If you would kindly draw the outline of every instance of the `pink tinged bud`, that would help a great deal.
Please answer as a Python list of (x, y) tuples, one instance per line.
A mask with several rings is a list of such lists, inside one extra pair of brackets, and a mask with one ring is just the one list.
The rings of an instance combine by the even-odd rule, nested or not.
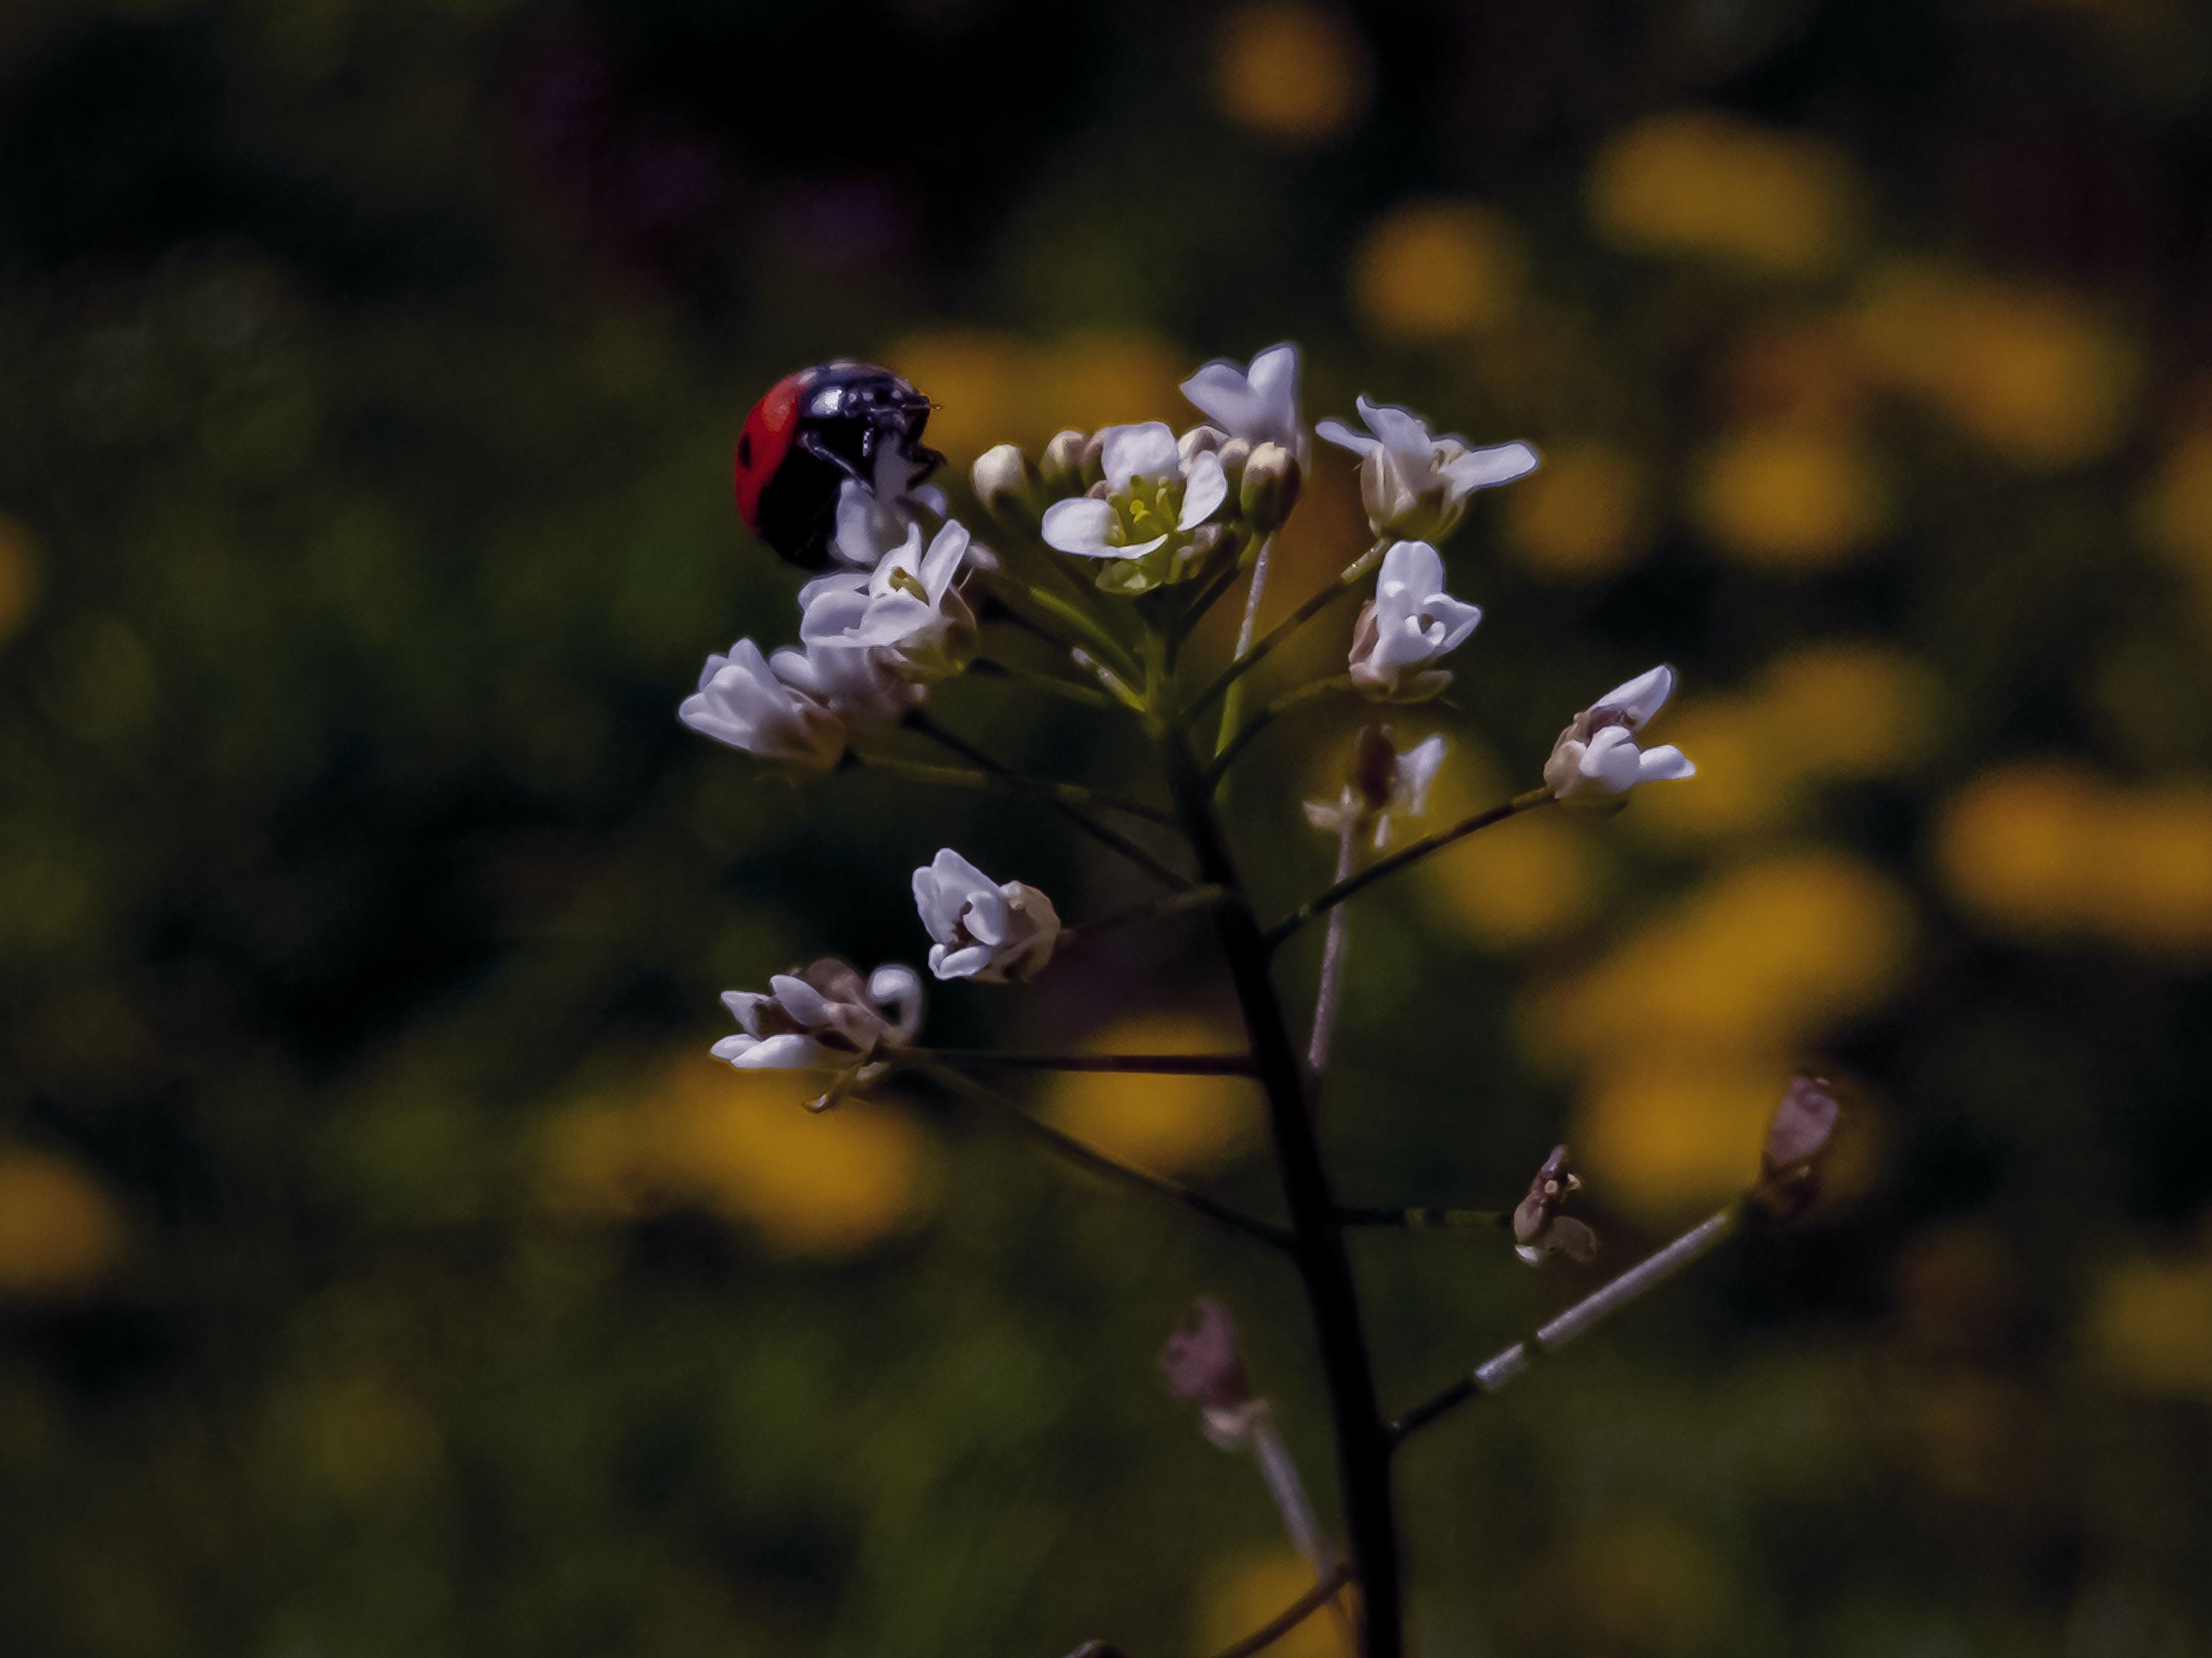
[(1171, 1393), (1200, 1406), (1202, 1428), (1209, 1440), (1224, 1450), (1242, 1450), (1249, 1445), (1255, 1424), (1267, 1414), (1266, 1403), (1253, 1395), (1241, 1363), (1233, 1320), (1224, 1304), (1212, 1297), (1200, 1297), (1182, 1325), (1171, 1335), (1163, 1352), (1162, 1363)]
[(1801, 1213), (1817, 1196), (1819, 1170), (1843, 1111), (1832, 1084), (1824, 1078), (1802, 1074), (1792, 1080), (1771, 1118), (1756, 1194), (1763, 1206), (1780, 1218)]
[(1599, 1250), (1596, 1233), (1586, 1224), (1560, 1212), (1567, 1198), (1582, 1188), (1582, 1181), (1566, 1169), (1567, 1147), (1557, 1145), (1534, 1176), (1527, 1194), (1513, 1212), (1512, 1224), (1517, 1255), (1530, 1265), (1539, 1265), (1554, 1254), (1564, 1254), (1578, 1263), (1593, 1260)]

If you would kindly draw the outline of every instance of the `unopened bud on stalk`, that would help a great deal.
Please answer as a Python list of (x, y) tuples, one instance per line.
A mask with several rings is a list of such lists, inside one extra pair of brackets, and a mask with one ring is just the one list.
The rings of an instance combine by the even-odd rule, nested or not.
[(1066, 428), (1055, 434), (1043, 450), (1040, 467), (1044, 496), (1048, 503), (1079, 496), (1086, 485), (1083, 474), (1085, 452), (1090, 438), (1086, 433)]
[(1792, 1080), (1771, 1119), (1755, 1194), (1761, 1206), (1778, 1218), (1790, 1218), (1808, 1207), (1817, 1196), (1819, 1171), (1841, 1114), (1841, 1104), (1827, 1079), (1802, 1074)]
[(1083, 445), (1080, 455), (1080, 470), (1082, 480), (1086, 486), (1097, 486), (1106, 480), (1104, 457), (1108, 430), (1103, 429), (1089, 435)]
[(1231, 496), (1234, 497), (1241, 488), (1242, 481), (1254, 446), (1244, 438), (1231, 438), (1220, 446), (1218, 454)]
[(1302, 486), (1302, 471), (1295, 455), (1282, 446), (1266, 442), (1252, 451), (1238, 483), (1240, 508), (1243, 518), (1261, 533), (1272, 533), (1286, 521), (1298, 498)]
[(1390, 805), (1396, 785), (1398, 752), (1392, 731), (1386, 726), (1370, 724), (1362, 727), (1357, 738), (1348, 780), (1369, 812), (1380, 812)]
[(1218, 453), (1229, 439), (1229, 434), (1212, 425), (1201, 423), (1183, 433), (1177, 440), (1178, 451), (1186, 466), (1199, 453)]
[(1004, 443), (985, 452), (975, 462), (970, 475), (975, 492), (988, 512), (999, 521), (1033, 532), (1039, 525), (1044, 504), (1041, 498), (1042, 481), (1040, 472), (1018, 445)]
[(1567, 1148), (1557, 1145), (1532, 1180), (1527, 1194), (1512, 1213), (1516, 1255), (1530, 1265), (1540, 1265), (1553, 1254), (1563, 1253), (1578, 1263), (1593, 1260), (1599, 1250), (1596, 1234), (1588, 1225), (1559, 1212), (1569, 1196), (1581, 1189), (1582, 1181), (1566, 1169)]

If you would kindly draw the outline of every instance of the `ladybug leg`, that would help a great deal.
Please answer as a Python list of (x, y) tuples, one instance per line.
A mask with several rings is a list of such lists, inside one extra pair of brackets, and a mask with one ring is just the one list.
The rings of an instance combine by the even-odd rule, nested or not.
[(823, 440), (819, 433), (802, 428), (794, 439), (794, 446), (811, 457), (833, 467), (864, 488), (873, 489), (872, 481), (854, 460), (838, 452)]
[(945, 456), (935, 450), (916, 446), (908, 451), (908, 458), (914, 464), (907, 485), (910, 489), (920, 484), (945, 465)]

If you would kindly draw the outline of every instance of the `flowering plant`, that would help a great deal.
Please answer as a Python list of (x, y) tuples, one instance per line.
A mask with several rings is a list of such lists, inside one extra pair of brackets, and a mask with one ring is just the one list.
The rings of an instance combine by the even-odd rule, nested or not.
[[(1285, 1257), (1303, 1287), (1328, 1388), (1343, 1506), (1340, 1543), (1315, 1512), (1265, 1398), (1252, 1391), (1227, 1308), (1204, 1297), (1165, 1355), (1170, 1383), (1223, 1449), (1250, 1453), (1316, 1582), (1309, 1593), (1231, 1653), (1249, 1653), (1327, 1606), (1369, 1658), (1397, 1658), (1404, 1649), (1392, 1461), (1407, 1439), (1460, 1403), (1495, 1388), (1723, 1240), (1749, 1216), (1794, 1213), (1806, 1201), (1838, 1114), (1826, 1085), (1801, 1078), (1783, 1094), (1764, 1162), (1744, 1198), (1424, 1401), (1384, 1412), (1345, 1241), (1358, 1226), (1482, 1226), (1532, 1265), (1593, 1258), (1598, 1235), (1565, 1210), (1581, 1186), (1560, 1146), (1538, 1169), (1520, 1203), (1500, 1210), (1356, 1209), (1339, 1203), (1315, 1128), (1349, 957), (1349, 902), (1369, 887), (1481, 831), (1551, 805), (1618, 810), (1642, 783), (1690, 778), (1695, 767), (1679, 750), (1638, 744), (1674, 688), (1666, 666), (1626, 682), (1573, 717), (1528, 791), (1410, 841), (1449, 747), (1441, 732), (1414, 740), (1370, 715), (1358, 731), (1336, 797), (1305, 803), (1305, 818), (1334, 842), (1334, 879), (1287, 914), (1263, 922), (1247, 890), (1218, 799), (1235, 763), (1258, 737), (1331, 695), (1405, 717), (1443, 692), (1483, 612), (1449, 592), (1441, 544), (1465, 520), (1474, 495), (1535, 469), (1534, 448), (1440, 437), (1407, 410), (1358, 400), (1365, 432), (1324, 421), (1318, 435), (1356, 452), (1372, 543), (1264, 635), (1258, 629), (1274, 540), (1296, 506), (1314, 449), (1298, 402), (1299, 353), (1289, 344), (1197, 370), (1183, 390), (1207, 420), (1180, 434), (1161, 421), (1059, 434), (1037, 459), (1001, 444), (975, 464), (973, 493), (994, 525), (990, 550), (896, 471), (842, 483), (835, 549), (852, 568), (815, 579), (802, 592), (801, 648), (765, 655), (750, 640), (711, 659), (682, 719), (768, 764), (813, 772), (860, 765), (931, 784), (997, 789), (1029, 799), (1136, 867), (1158, 890), (1136, 909), (1067, 926), (1054, 898), (1019, 879), (1000, 881), (948, 847), (914, 872), (913, 890), (935, 978), (1020, 986), (1103, 926), (1207, 911), (1248, 1038), (1243, 1054), (1014, 1054), (924, 1047), (921, 975), (892, 965), (867, 975), (832, 958), (724, 998), (743, 1029), (714, 1048), (734, 1066), (801, 1068), (827, 1078), (818, 1109), (896, 1072), (997, 1111), (1082, 1168), (1231, 1227)], [(1255, 1215), (1071, 1139), (975, 1073), (1011, 1068), (1237, 1075), (1265, 1095), (1283, 1218)], [(924, 709), (933, 686), (981, 670), (1128, 719), (1149, 738), (1164, 801), (1016, 770), (937, 723)], [(1253, 669), (1334, 608), (1360, 596), (1341, 673), (1292, 689), (1247, 715), (1242, 695)], [(1274, 965), (1279, 946), (1316, 922), (1324, 928), (1318, 987), (1300, 1047)], [(1206, 662), (1194, 631), (1215, 604), (1242, 585), (1243, 623), (1227, 660)], [(991, 655), (995, 638), (1018, 631), (1049, 644), (1042, 671)], [(908, 738), (936, 744), (959, 763), (926, 761), (894, 744)]]

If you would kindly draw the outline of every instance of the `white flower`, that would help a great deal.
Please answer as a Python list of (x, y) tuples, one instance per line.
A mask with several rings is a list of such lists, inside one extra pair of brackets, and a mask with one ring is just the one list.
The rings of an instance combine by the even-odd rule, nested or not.
[(1674, 686), (1674, 670), (1662, 665), (1613, 689), (1564, 729), (1544, 769), (1544, 782), (1562, 805), (1586, 809), (1608, 808), (1638, 782), (1682, 779), (1694, 775), (1695, 767), (1679, 749), (1668, 744), (1640, 751), (1633, 738), (1669, 699)]
[(1341, 833), (1348, 813), (1356, 826), (1372, 822), (1375, 849), (1381, 850), (1389, 844), (1395, 823), (1425, 815), (1430, 792), (1445, 756), (1447, 745), (1443, 735), (1433, 735), (1408, 750), (1396, 750), (1387, 729), (1362, 736), (1358, 783), (1348, 786), (1338, 801), (1309, 801), (1303, 804), (1307, 820), (1316, 829), (1333, 834)]
[(1149, 562), (1139, 591), (1171, 579), (1181, 555), (1200, 547), (1197, 531), (1221, 508), (1229, 491), (1219, 456), (1208, 450), (1196, 449), (1186, 461), (1172, 430), (1163, 422), (1109, 427), (1100, 434), (1103, 481), (1093, 494), (1056, 503), (1044, 513), (1041, 532), (1045, 542), (1063, 552), (1105, 560), (1136, 561), (1163, 554)]
[(928, 865), (915, 870), (912, 885), (921, 920), (934, 941), (928, 957), (929, 970), (939, 980), (966, 978), (988, 982), (1031, 980), (1047, 966), (1059, 938), (1061, 926), (1054, 906), (1043, 892), (1018, 881), (998, 884), (954, 850), (945, 847)]
[(796, 974), (772, 976), (768, 993), (729, 991), (721, 998), (744, 1034), (724, 1038), (713, 1046), (714, 1055), (740, 1069), (841, 1069), (864, 1064), (884, 1048), (909, 1045), (920, 1027), (923, 999), (919, 975), (903, 966), (884, 966), (865, 981), (854, 967), (833, 957), (817, 961)]
[(1324, 440), (1361, 454), (1361, 494), (1376, 534), (1430, 540), (1439, 539), (1455, 527), (1464, 513), (1467, 498), (1475, 490), (1507, 483), (1535, 470), (1540, 459), (1531, 446), (1519, 441), (1478, 450), (1456, 435), (1434, 437), (1419, 417), (1401, 408), (1376, 404), (1362, 396), (1356, 405), (1370, 432), (1364, 434), (1334, 419), (1321, 422), (1316, 430)]
[(798, 692), (830, 709), (852, 728), (864, 731), (896, 720), (925, 697), (926, 687), (900, 676), (886, 652), (834, 643), (777, 650), (769, 661), (775, 677)]
[(826, 696), (816, 694), (803, 683), (795, 684), (766, 659), (751, 639), (739, 640), (726, 656), (715, 653), (708, 659), (696, 692), (684, 701), (678, 713), (683, 722), (714, 738), (761, 757), (825, 769), (836, 764), (846, 747), (846, 726)]
[(1243, 439), (1255, 448), (1264, 443), (1276, 443), (1296, 456), (1302, 466), (1310, 464), (1310, 437), (1302, 423), (1299, 405), (1300, 355), (1297, 345), (1285, 342), (1257, 353), (1246, 370), (1228, 361), (1214, 361), (1201, 367), (1181, 388), (1186, 398), (1231, 437)]
[(947, 521), (924, 550), (921, 526), (910, 525), (901, 545), (884, 556), (872, 572), (840, 572), (817, 579), (802, 589), (800, 638), (811, 653), (843, 650), (876, 652), (879, 662), (900, 679), (925, 683), (959, 672), (974, 653), (977, 626), (972, 611), (953, 584), (969, 551), (969, 531), (956, 521)]
[(907, 487), (912, 463), (894, 444), (884, 444), (878, 449), (872, 487), (848, 478), (841, 484), (830, 547), (835, 556), (849, 565), (872, 568), (885, 554), (902, 545), (921, 510), (941, 518), (946, 510), (946, 498), (935, 486)]
[(1423, 541), (1398, 541), (1387, 550), (1379, 572), (1376, 598), (1364, 608), (1356, 625), (1350, 656), (1349, 677), (1365, 692), (1383, 700), (1420, 701), (1440, 693), (1450, 682), (1450, 673), (1431, 665), (1468, 640), (1482, 617), (1480, 607), (1461, 602), (1445, 592), (1443, 562), (1434, 547)]

